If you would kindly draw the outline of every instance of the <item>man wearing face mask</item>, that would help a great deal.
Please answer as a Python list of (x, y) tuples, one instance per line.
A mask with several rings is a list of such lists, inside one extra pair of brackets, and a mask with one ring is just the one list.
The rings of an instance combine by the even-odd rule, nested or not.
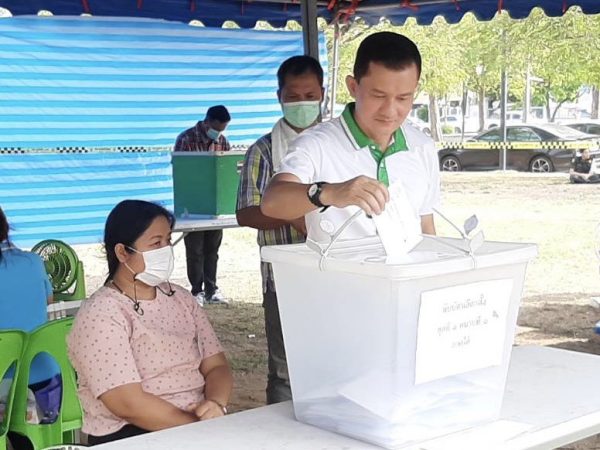
[[(318, 61), (310, 56), (295, 56), (283, 62), (277, 73), (279, 88), (277, 94), (284, 115), (275, 125), (270, 133), (262, 137), (251, 146), (246, 153), (239, 186), (237, 206), (237, 218), (239, 225), (258, 229), (258, 246), (299, 243), (305, 240), (306, 229), (303, 216), (293, 220), (279, 220), (263, 215), (260, 210), (261, 199), (269, 181), (278, 168), (287, 151), (289, 145), (300, 133), (318, 122), (320, 115), (320, 108), (323, 97), (323, 71)], [(268, 404), (284, 401), (291, 399), (291, 393), (284, 346), (271, 264), (262, 262), (261, 269), (263, 288), (263, 302), (266, 332), (269, 356), (268, 362), (269, 370), (266, 394)]]
[[(187, 269), (188, 276), (191, 286), (191, 291), (201, 305), (205, 303), (228, 303), (218, 289), (216, 282), (218, 253), (222, 240), (223, 230), (189, 232), (185, 237), (184, 241), (186, 249)], [(230, 151), (230, 145), (227, 139), (223, 134), (231, 119), (229, 112), (224, 105), (217, 105), (209, 108), (203, 121), (198, 122), (195, 126), (181, 133), (176, 140), (174, 151)]]

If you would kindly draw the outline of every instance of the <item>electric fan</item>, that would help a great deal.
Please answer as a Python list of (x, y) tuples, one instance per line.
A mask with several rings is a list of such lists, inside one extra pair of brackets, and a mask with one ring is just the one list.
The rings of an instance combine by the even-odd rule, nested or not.
[(63, 242), (58, 240), (44, 240), (35, 245), (31, 250), (40, 256), (43, 261), (53, 289), (55, 301), (61, 301), (82, 300), (86, 298), (85, 288), (85, 281), (83, 264), (78, 258), (75, 252), (70, 246)]

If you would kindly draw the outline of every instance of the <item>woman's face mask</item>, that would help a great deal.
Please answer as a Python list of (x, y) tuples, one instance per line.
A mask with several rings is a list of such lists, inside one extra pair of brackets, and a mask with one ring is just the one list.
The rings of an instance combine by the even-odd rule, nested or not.
[(318, 119), (320, 112), (320, 101), (302, 101), (296, 102), (283, 103), (282, 108), (285, 120), (291, 125), (297, 128), (304, 129), (309, 127)]
[(130, 271), (135, 274), (135, 279), (140, 281), (150, 286), (156, 286), (164, 282), (168, 281), (174, 269), (174, 258), (173, 247), (170, 245), (157, 249), (142, 252), (130, 247), (131, 250), (142, 255), (145, 267), (144, 271), (136, 274), (126, 263), (125, 265)]

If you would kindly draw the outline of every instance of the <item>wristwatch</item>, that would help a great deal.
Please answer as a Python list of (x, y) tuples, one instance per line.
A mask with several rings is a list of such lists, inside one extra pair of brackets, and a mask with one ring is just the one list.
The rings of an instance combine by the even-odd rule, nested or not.
[(316, 182), (310, 185), (308, 189), (307, 194), (309, 201), (316, 206), (322, 208), (321, 212), (325, 211), (330, 205), (325, 205), (321, 202), (320, 197), (322, 190), (322, 186), (328, 183), (320, 181), (322, 182)]

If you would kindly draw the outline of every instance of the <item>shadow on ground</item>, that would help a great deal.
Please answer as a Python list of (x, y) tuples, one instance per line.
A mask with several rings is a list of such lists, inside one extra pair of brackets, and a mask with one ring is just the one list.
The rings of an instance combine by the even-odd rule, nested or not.
[(594, 307), (589, 304), (591, 297), (589, 293), (566, 293), (558, 294), (526, 297), (520, 309), (518, 324), (526, 329), (516, 337), (516, 343), (520, 345), (529, 344), (550, 346), (565, 349), (596, 354), (600, 354), (600, 336), (594, 333), (594, 326), (600, 319), (600, 309)]

